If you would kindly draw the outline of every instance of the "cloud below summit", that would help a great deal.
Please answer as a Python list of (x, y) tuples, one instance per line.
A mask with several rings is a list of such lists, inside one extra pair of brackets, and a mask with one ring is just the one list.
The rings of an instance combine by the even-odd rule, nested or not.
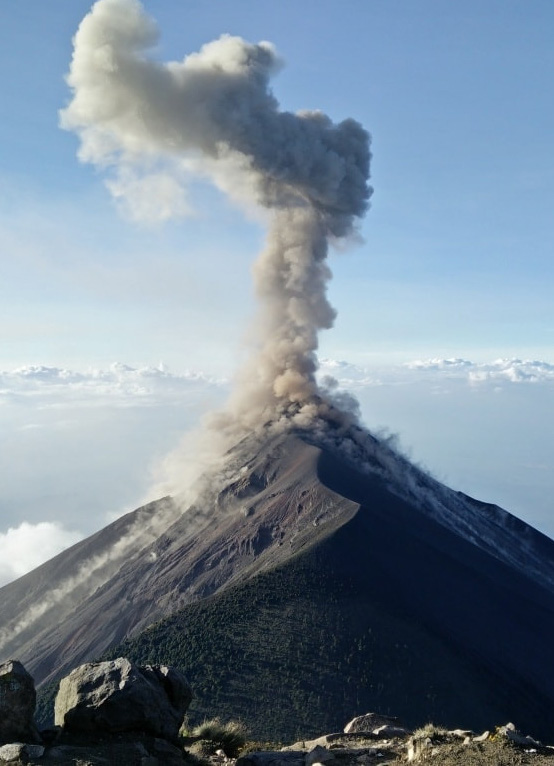
[[(11, 538), (22, 550), (42, 520), (58, 526), (49, 527), (50, 538), (63, 540), (63, 529), (86, 535), (149, 498), (154, 466), (179, 443), (183, 432), (198, 425), (202, 415), (224, 404), (231, 384), (193, 370), (179, 374), (160, 365), (140, 368), (118, 363), (105, 369), (77, 370), (53, 366), (25, 366), (0, 372), (0, 413), (3, 437), (0, 446), (1, 515), (5, 525), (0, 534), (19, 528), (22, 518), (31, 526)], [(549, 457), (554, 451), (554, 416), (551, 405), (554, 385), (553, 365), (546, 361), (500, 360), (489, 362), (437, 358), (381, 367), (327, 359), (321, 360), (320, 381), (332, 376), (341, 390), (354, 392), (360, 402), (363, 421), (377, 431), (384, 427), (399, 435), (401, 446), (442, 480), (467, 493), (500, 504), (554, 535), (549, 499), (554, 491)]]
[(68, 547), (82, 539), (83, 535), (78, 532), (66, 529), (58, 522), (43, 521), (35, 524), (23, 521), (18, 527), (11, 527), (5, 532), (0, 532), (0, 549), (2, 553), (0, 564), (0, 586), (25, 574)]

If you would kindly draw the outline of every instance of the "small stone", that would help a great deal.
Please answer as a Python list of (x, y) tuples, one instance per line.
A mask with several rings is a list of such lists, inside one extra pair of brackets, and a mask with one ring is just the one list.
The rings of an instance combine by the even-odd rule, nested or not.
[(456, 730), (451, 730), (447, 733), (450, 735), (464, 739), (471, 736), (474, 733), (470, 730), (454, 729)]
[(480, 735), (474, 737), (473, 740), (475, 742), (483, 742), (489, 738), (490, 736), (490, 731), (486, 730), (488, 731), (485, 731)]
[(402, 727), (396, 726), (390, 724), (386, 724), (374, 729), (372, 733), (382, 739), (398, 737), (405, 737), (412, 733)]
[(521, 735), (517, 730), (513, 723), (509, 723), (500, 727), (497, 730), (498, 735), (504, 736), (510, 741), (516, 744), (526, 746), (532, 746), (540, 744), (535, 740), (528, 736)]

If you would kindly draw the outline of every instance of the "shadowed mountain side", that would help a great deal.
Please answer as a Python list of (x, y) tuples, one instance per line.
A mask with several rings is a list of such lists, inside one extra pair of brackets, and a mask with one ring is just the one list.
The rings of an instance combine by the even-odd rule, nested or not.
[(548, 661), (554, 628), (552, 597), (532, 584), (528, 599), (523, 595), (530, 584), (522, 575), (510, 573), (505, 566), (425, 518), (415, 535), (404, 514), (412, 511), (403, 502), (376, 488), (373, 502), (361, 508), (349, 521), (278, 567), (188, 607), (109, 652), (109, 657), (124, 655), (141, 662), (168, 661), (184, 669), (197, 696), (190, 711), (198, 720), (214, 715), (243, 719), (259, 739), (293, 740), (340, 729), (349, 716), (373, 710), (397, 715), (412, 727), (434, 720), (449, 726), (460, 726), (483, 730), (496, 721), (513, 720), (526, 731), (547, 740), (551, 736), (554, 676)]
[[(179, 515), (172, 505), (170, 520), (153, 541), (137, 549), (132, 547), (103, 584), (93, 586), (69, 607), (52, 608), (5, 646), (5, 650), (16, 654), (33, 675), (38, 684), (60, 675), (81, 662), (92, 659), (127, 636), (234, 581), (247, 578), (261, 568), (275, 566), (308, 542), (312, 542), (354, 512), (358, 506), (326, 489), (318, 480), (316, 466), (320, 450), (293, 437), (277, 439), (237, 474), (222, 491), (209, 498), (205, 509), (196, 506)], [(33, 573), (0, 590), (0, 610), (5, 591), (12, 604), (18, 593), (25, 594), (26, 578), (41, 584), (40, 597), (46, 598), (45, 579), (53, 590), (74, 574), (75, 561), (81, 554), (85, 567), (88, 555), (99, 556), (118, 538), (113, 524), (86, 549), (76, 546), (67, 553), (67, 569), (64, 569), (64, 552), (41, 568), (40, 576)], [(160, 513), (160, 526), (168, 507), (168, 500), (146, 506), (148, 514)]]

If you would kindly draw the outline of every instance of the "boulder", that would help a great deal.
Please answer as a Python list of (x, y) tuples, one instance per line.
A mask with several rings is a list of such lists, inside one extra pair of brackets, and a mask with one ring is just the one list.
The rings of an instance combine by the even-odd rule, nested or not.
[(0, 743), (9, 743), (20, 742), (37, 743), (41, 741), (34, 723), (34, 715), (36, 703), (36, 694), (32, 678), (21, 663), (15, 660), (11, 660), (0, 664)]
[(0, 747), (0, 761), (8, 763), (13, 762), (21, 763), (21, 761), (26, 762), (33, 759), (37, 759), (43, 756), (45, 749), (43, 746), (35, 744), (27, 744), (18, 742), (14, 743), (6, 744)]
[(62, 679), (55, 702), (55, 723), (68, 731), (84, 733), (114, 733), (130, 731), (143, 731), (163, 739), (176, 740), (185, 713), (192, 699), (192, 692), (183, 674), (173, 668), (165, 666), (136, 666), (123, 657), (112, 661), (85, 664), (74, 670), (66, 677)]
[(374, 712), (370, 712), (361, 716), (356, 717), (349, 722), (344, 728), (344, 733), (365, 733), (372, 732), (377, 728), (386, 725), (394, 725), (398, 723), (398, 719), (399, 718), (380, 714)]
[(305, 766), (313, 766), (313, 764), (325, 764), (336, 759), (333, 753), (321, 745), (317, 745), (307, 753), (305, 757)]

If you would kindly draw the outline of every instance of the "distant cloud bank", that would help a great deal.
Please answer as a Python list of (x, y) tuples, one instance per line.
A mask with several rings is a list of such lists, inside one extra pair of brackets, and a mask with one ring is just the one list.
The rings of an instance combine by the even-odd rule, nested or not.
[(475, 363), (462, 359), (455, 358), (453, 359), (441, 359), (419, 360), (405, 364), (407, 368), (413, 370), (428, 370), (452, 373), (462, 377), (466, 377), (470, 383), (477, 383), (491, 380), (500, 381), (508, 381), (514, 383), (537, 383), (554, 382), (554, 365), (544, 361), (513, 359), (499, 359), (489, 363)]
[(513, 359), (498, 359), (491, 362), (479, 363), (460, 358), (413, 360), (399, 366), (384, 368), (366, 368), (343, 361), (324, 359), (321, 363), (321, 374), (331, 375), (344, 387), (360, 388), (397, 382), (407, 382), (411, 380), (424, 381), (454, 379), (473, 385), (483, 384), (488, 382), (522, 384), (534, 384), (539, 383), (554, 384), (554, 364), (545, 361)]
[(179, 374), (169, 372), (164, 365), (135, 368), (121, 363), (114, 363), (106, 370), (96, 369), (80, 372), (58, 367), (42, 366), (25, 366), (8, 371), (0, 371), (0, 402), (13, 401), (14, 397), (30, 400), (34, 398), (44, 398), (44, 405), (58, 403), (88, 405), (109, 403), (114, 406), (137, 405), (151, 405), (181, 397), (199, 389), (221, 386), (227, 382), (198, 372), (189, 371)]
[[(162, 362), (157, 366), (134, 367), (117, 362), (104, 369), (90, 369), (84, 372), (51, 366), (24, 366), (8, 371), (0, 371), (0, 405), (17, 401), (34, 402), (40, 406), (92, 406), (96, 405), (127, 406), (153, 406), (163, 403), (175, 403), (193, 393), (209, 389), (225, 391), (230, 382), (225, 378), (215, 378), (200, 371), (171, 372)], [(554, 384), (554, 364), (540, 360), (499, 359), (491, 362), (479, 363), (460, 358), (436, 358), (413, 360), (401, 365), (366, 367), (348, 362), (324, 358), (320, 362), (319, 377), (333, 377), (342, 388), (357, 390), (383, 385), (415, 382), (457, 380), (472, 385), (488, 384)]]

